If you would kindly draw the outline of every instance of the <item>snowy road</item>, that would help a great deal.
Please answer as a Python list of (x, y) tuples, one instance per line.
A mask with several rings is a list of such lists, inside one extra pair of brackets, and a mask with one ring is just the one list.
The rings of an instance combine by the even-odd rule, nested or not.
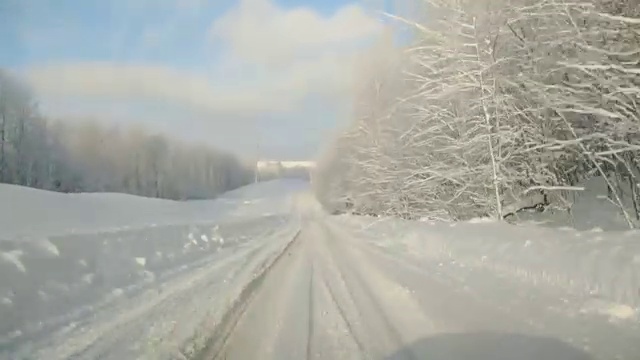
[[(17, 276), (0, 278), (0, 285), (13, 286), (15, 298), (31, 299), (33, 293), (48, 295), (34, 305), (18, 301), (6, 305), (1, 319), (10, 336), (0, 348), (1, 359), (356, 359), (515, 360), (551, 359), (637, 360), (640, 353), (640, 323), (631, 307), (603, 305), (561, 286), (512, 272), (495, 254), (495, 267), (450, 253), (446, 256), (428, 247), (438, 232), (421, 232), (414, 245), (406, 240), (410, 230), (401, 227), (390, 233), (363, 230), (322, 212), (308, 194), (299, 193), (284, 197), (277, 212), (272, 202), (238, 199), (242, 205), (214, 222), (185, 226), (170, 225), (87, 236), (52, 238), (56, 256), (47, 259), (57, 267), (86, 258), (87, 265), (75, 265), (66, 272), (93, 271), (104, 280), (85, 283), (86, 275), (78, 274), (79, 282), (67, 281), (64, 294), (56, 301), (51, 272), (33, 270), (48, 263), (40, 258), (22, 256), (17, 263), (5, 263)], [(89, 253), (116, 260), (102, 272), (91, 263)], [(107, 297), (97, 302), (87, 295), (105, 293)], [(468, 227), (485, 232), (492, 228), (472, 224)], [(157, 259), (152, 256), (158, 249), (166, 253)], [(80, 251), (78, 244), (97, 246)], [(454, 233), (447, 225), (442, 231)]]
[(306, 216), (299, 234), (264, 274), (252, 284), (203, 351), (196, 355), (197, 359), (382, 359), (500, 360), (567, 359), (637, 359), (640, 352), (640, 334), (636, 325), (613, 323), (607, 318), (590, 314), (576, 315), (561, 294), (541, 293), (486, 275), (460, 277), (459, 271), (445, 267), (442, 263), (414, 262), (397, 254), (391, 254), (352, 236), (323, 216)]

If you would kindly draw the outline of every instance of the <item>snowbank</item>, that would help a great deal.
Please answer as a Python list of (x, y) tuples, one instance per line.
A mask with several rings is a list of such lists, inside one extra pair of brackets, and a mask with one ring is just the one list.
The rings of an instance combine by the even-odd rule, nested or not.
[(13, 239), (76, 233), (114, 230), (119, 231), (127, 228), (153, 226), (199, 221), (208, 221), (214, 216), (218, 216), (237, 210), (244, 212), (251, 210), (255, 213), (266, 212), (281, 212), (286, 210), (289, 204), (283, 201), (290, 193), (306, 189), (307, 183), (299, 180), (276, 180), (243, 187), (224, 194), (214, 201), (210, 200), (189, 201), (185, 202), (148, 198), (124, 194), (104, 193), (65, 194), (0, 183), (0, 239)]
[(457, 223), (431, 222), (415, 222), (392, 219), (373, 220), (368, 218), (345, 215), (338, 217), (339, 223), (361, 233), (365, 241), (373, 241), (376, 245), (412, 256), (418, 259), (426, 259), (467, 268), (489, 271), (503, 278), (526, 282), (534, 286), (554, 287), (583, 299), (595, 299), (620, 306), (630, 313), (636, 312), (640, 305), (640, 231), (634, 230), (605, 232), (598, 228), (587, 231), (580, 231), (570, 228), (546, 228), (528, 224), (514, 225), (489, 221), (473, 221)]
[[(111, 229), (118, 230), (124, 227), (150, 225), (177, 219), (178, 216), (185, 218), (194, 214), (196, 209), (191, 209), (184, 203), (166, 200), (154, 199), (122, 194), (68, 194), (52, 192), (12, 185), (0, 184), (0, 239), (7, 239), (20, 237), (43, 236), (65, 233), (70, 233)], [(212, 208), (206, 210), (216, 211)]]

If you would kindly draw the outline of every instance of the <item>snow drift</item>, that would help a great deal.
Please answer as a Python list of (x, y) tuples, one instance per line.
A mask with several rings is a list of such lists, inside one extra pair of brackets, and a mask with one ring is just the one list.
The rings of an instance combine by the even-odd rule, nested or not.
[[(275, 180), (240, 188), (224, 194), (214, 201), (204, 200), (182, 202), (114, 193), (95, 193), (65, 194), (12, 185), (0, 184), (0, 239), (11, 239), (74, 233), (102, 231), (200, 221), (208, 221), (211, 217), (231, 212), (235, 209), (248, 210), (250, 204), (251, 211), (282, 211), (288, 204), (281, 201), (288, 192), (305, 189), (307, 183), (300, 180)], [(264, 204), (275, 199), (279, 199), (268, 206)]]

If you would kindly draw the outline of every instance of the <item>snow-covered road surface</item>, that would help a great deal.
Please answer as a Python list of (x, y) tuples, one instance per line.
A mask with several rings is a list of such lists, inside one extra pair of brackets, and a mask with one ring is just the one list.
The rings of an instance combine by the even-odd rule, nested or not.
[[(569, 267), (559, 266), (568, 255), (549, 256), (565, 252), (550, 239), (525, 248), (545, 247), (529, 254), (518, 249), (525, 233), (536, 231), (512, 227), (502, 227), (509, 237), (499, 240), (501, 226), (474, 224), (449, 225), (403, 224), (391, 227), (362, 218), (351, 221), (325, 214), (309, 194), (298, 190), (260, 198), (265, 188), (225, 199), (235, 206), (209, 222), (203, 213), (196, 223), (171, 223), (82, 234), (65, 234), (29, 240), (0, 242), (5, 259), (0, 262), (0, 359), (316, 359), (555, 360), (637, 360), (640, 356), (640, 324), (634, 294), (605, 290), (600, 297), (591, 297), (563, 284), (566, 276), (574, 283), (578, 280)], [(617, 273), (624, 275), (624, 290), (637, 283), (635, 258), (630, 255), (624, 269), (616, 270), (607, 262), (596, 262), (582, 281), (600, 283)], [(551, 237), (563, 231), (539, 230)], [(588, 249), (603, 249), (603, 239)], [(614, 244), (635, 250), (622, 241)], [(538, 255), (551, 259), (546, 264)], [(610, 257), (624, 262), (627, 257)], [(519, 257), (515, 263), (508, 254)], [(537, 267), (544, 267), (539, 277)]]

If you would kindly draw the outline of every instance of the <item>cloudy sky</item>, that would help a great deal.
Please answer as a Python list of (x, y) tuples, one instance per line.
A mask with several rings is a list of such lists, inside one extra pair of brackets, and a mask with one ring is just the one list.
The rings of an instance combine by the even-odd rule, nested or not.
[(321, 141), (348, 118), (357, 54), (381, 34), (383, 26), (373, 10), (373, 4), (346, 0), (0, 0), (0, 66), (18, 72), (31, 84), (46, 114), (78, 121), (88, 118), (118, 124), (142, 123), (150, 128), (195, 141), (203, 141), (245, 155), (252, 155), (259, 143), (261, 156), (267, 158), (305, 159), (314, 156)]

